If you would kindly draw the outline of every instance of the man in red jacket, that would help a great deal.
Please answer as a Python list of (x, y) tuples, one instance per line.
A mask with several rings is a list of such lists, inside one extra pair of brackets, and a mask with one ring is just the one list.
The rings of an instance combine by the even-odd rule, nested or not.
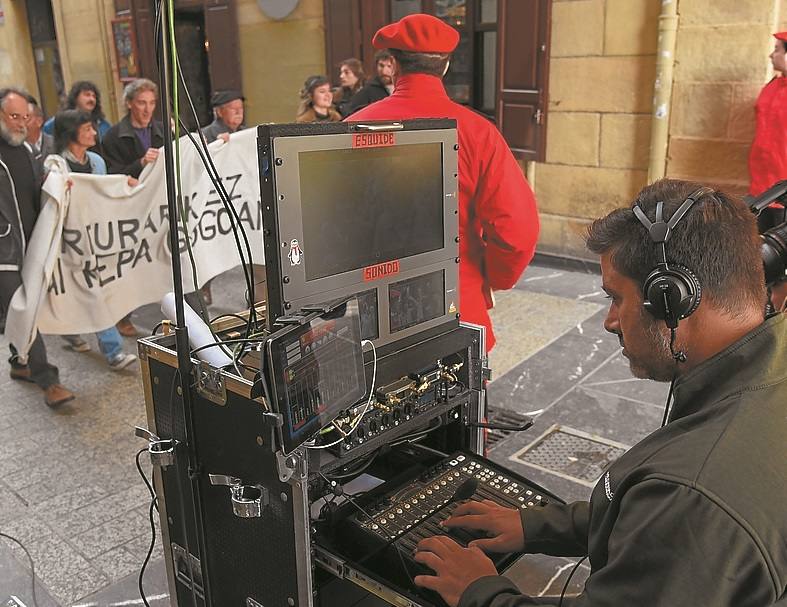
[(376, 49), (388, 49), (393, 56), (395, 89), (392, 95), (353, 114), (348, 120), (357, 121), (426, 118), (455, 118), (458, 126), (459, 162), (460, 310), (462, 320), (485, 326), (487, 330), (487, 350), (496, 343), (488, 312), (493, 305), (492, 291), (512, 288), (533, 256), (539, 229), (535, 198), (521, 170), (500, 133), (485, 117), (450, 100), (442, 83), (452, 53), (459, 41), (459, 32), (442, 21), (429, 15), (415, 14), (380, 29), (371, 42)]

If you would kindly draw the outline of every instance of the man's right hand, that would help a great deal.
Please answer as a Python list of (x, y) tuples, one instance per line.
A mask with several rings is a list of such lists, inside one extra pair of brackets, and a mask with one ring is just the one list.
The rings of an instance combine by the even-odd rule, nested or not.
[(524, 533), (519, 510), (503, 507), (490, 500), (479, 501), (470, 501), (460, 504), (454, 511), (451, 517), (442, 522), (442, 526), (446, 528), (458, 527), (486, 532), (490, 537), (476, 540), (469, 543), (468, 547), (476, 547), (486, 552), (504, 553), (524, 550)]
[(149, 148), (146, 152), (144, 156), (142, 157), (141, 162), (142, 166), (155, 162), (159, 154), (159, 150), (155, 148)]

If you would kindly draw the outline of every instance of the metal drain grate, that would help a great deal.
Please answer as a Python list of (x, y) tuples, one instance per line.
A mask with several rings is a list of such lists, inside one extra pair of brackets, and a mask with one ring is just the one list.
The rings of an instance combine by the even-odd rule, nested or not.
[[(531, 419), (530, 417), (508, 410), (495, 407), (487, 406), (487, 422), (513, 426), (520, 425)], [(490, 429), (486, 431), (486, 449), (490, 450), (503, 440), (515, 432), (511, 430), (506, 430)]]
[(512, 455), (509, 459), (588, 486), (592, 488), (608, 466), (623, 454), (628, 448), (627, 446), (610, 440), (556, 424), (525, 448)]

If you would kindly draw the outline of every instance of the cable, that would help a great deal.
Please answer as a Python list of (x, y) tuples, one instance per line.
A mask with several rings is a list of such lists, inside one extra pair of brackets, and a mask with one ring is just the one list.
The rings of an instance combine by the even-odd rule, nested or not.
[(372, 347), (374, 360), (373, 365), (373, 375), (368, 399), (363, 410), (357, 417), (353, 423), (349, 431), (345, 432), (334, 424), (337, 429), (342, 435), (339, 439), (324, 445), (316, 445), (305, 443), (305, 448), (314, 450), (325, 449), (337, 445), (354, 432), (360, 424), (363, 418), (367, 413), (373, 399), (376, 379), (377, 365), (377, 355), (375, 345), (369, 340), (362, 340), (361, 345), (368, 344)]
[(570, 581), (572, 577), (584, 560), (585, 560), (589, 557), (585, 556), (578, 561), (571, 571), (568, 576), (561, 592), (560, 599), (557, 607), (562, 607), (564, 597)]
[(36, 592), (36, 578), (34, 562), (28, 550), (21, 541), (7, 534), (0, 532), (0, 536), (9, 540), (17, 544), (24, 552), (30, 564), (32, 579), (32, 600), (35, 607), (38, 607)]
[(155, 523), (153, 514), (154, 508), (158, 510), (157, 499), (151, 483), (147, 478), (140, 463), (140, 455), (148, 451), (147, 447), (138, 451), (135, 458), (136, 466), (138, 472), (142, 478), (148, 490), (151, 497), (151, 501), (149, 509), (149, 519), (151, 527), (151, 542), (141, 568), (138, 578), (138, 588), (142, 601), (146, 607), (150, 607), (145, 594), (143, 586), (143, 577), (153, 551), (155, 544), (156, 534)]

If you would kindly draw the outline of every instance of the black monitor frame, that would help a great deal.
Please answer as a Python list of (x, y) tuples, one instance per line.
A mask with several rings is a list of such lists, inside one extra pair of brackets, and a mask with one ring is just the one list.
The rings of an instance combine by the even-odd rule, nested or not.
[[(399, 122), (262, 125), (258, 127), (258, 152), (260, 167), (260, 187), (263, 212), (264, 244), (267, 280), (267, 310), (269, 327), (279, 318), (309, 305), (357, 294), (362, 305), (365, 297), (377, 303), (376, 330), (370, 331), (365, 326), (364, 333), (377, 347), (384, 347), (429, 330), (446, 329), (457, 325), (460, 307), (458, 283), (458, 148), (455, 119), (419, 119)], [(416, 145), (425, 143), (436, 144), (441, 148), (442, 170), (443, 239), (439, 248), (395, 260), (383, 260), (378, 271), (373, 267), (360, 268), (307, 281), (304, 263), (292, 264), (292, 242), (296, 241), (304, 256), (309, 255), (309, 244), (304, 241), (300, 184), (299, 154), (303, 152)], [(397, 317), (396, 310), (389, 307), (389, 299), (395, 305), (395, 298), (388, 295), (391, 285), (400, 291), (410, 289), (410, 297), (419, 292), (419, 277), (432, 290), (442, 284), (442, 292), (415, 313)]]

